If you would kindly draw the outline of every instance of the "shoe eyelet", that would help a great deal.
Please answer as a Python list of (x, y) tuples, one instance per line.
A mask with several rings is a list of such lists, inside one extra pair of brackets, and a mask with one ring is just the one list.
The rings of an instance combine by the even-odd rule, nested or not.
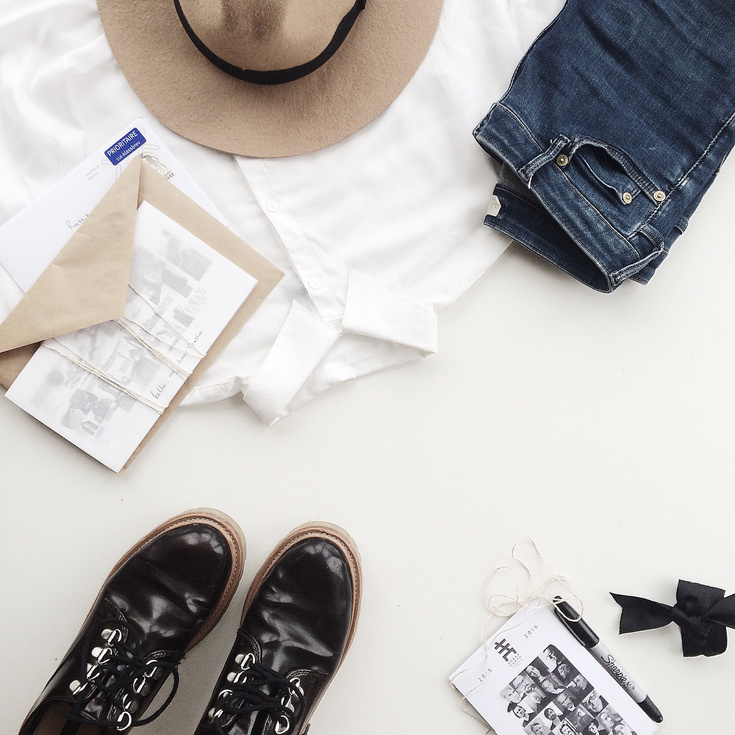
[(103, 664), (107, 663), (110, 659), (112, 655), (112, 648), (105, 646), (107, 647), (97, 647), (93, 648), (91, 653), (93, 658), (95, 658), (98, 664)]
[(133, 721), (131, 713), (126, 710), (119, 715), (117, 722), (117, 726), (116, 728), (118, 732), (123, 732), (131, 727)]
[(109, 645), (113, 645), (115, 643), (122, 640), (122, 631), (116, 627), (111, 629), (106, 629), (102, 631), (101, 636), (103, 639), (107, 641)]
[[(284, 735), (290, 730), (291, 724), (290, 718), (286, 715), (282, 714), (278, 719), (275, 725), (274, 730), (277, 735)], [(285, 721), (285, 724), (282, 724), (282, 721)]]
[(82, 683), (78, 680), (73, 680), (69, 685), (69, 689), (74, 697), (80, 694), (85, 690), (87, 686), (87, 682)]
[(243, 670), (248, 668), (255, 663), (256, 659), (254, 654), (250, 652), (251, 653), (245, 654), (240, 653), (236, 656), (235, 661), (241, 668)]

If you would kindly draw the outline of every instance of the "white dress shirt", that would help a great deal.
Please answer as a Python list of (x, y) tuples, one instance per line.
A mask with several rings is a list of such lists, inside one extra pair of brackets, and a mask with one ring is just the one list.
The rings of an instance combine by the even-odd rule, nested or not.
[(240, 236), (286, 273), (280, 284), (186, 399), (190, 403), (213, 401), (241, 393), (246, 403), (266, 422), (272, 424), (334, 384), (437, 351), (437, 310), (459, 298), (502, 253), (509, 241), (482, 223), (496, 177), (490, 160), (473, 139), (471, 130), (506, 89), (515, 67), (532, 40), (561, 9), (562, 0), (445, 0), (438, 32), (419, 71), (389, 109), (361, 131), (322, 151), (284, 159), (235, 158), (182, 139), (153, 120), (127, 84), (106, 42), (94, 0), (5, 0), (0, 26), (0, 87), (4, 91), (0, 117), (0, 223), (5, 221), (82, 160), (113, 133), (138, 116), (146, 117)]

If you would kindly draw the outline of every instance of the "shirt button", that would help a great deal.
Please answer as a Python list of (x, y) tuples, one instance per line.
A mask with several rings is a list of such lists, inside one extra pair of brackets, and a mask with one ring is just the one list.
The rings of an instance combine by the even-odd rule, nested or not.
[(557, 156), (556, 161), (557, 165), (561, 167), (565, 167), (568, 163), (569, 161), (568, 157), (564, 154), (561, 154)]
[(633, 199), (632, 195), (628, 192), (624, 192), (622, 195), (622, 199), (625, 204), (629, 204), (631, 203)]
[(658, 191), (654, 192), (653, 197), (657, 202), (662, 202), (666, 199), (666, 195), (663, 191), (659, 190), (656, 190)]
[(308, 281), (308, 285), (310, 289), (316, 290), (320, 289), (322, 285), (321, 279), (317, 277), (311, 277)]
[(266, 209), (270, 212), (275, 212), (279, 209), (279, 205), (277, 201), (273, 200), (269, 200), (266, 204)]

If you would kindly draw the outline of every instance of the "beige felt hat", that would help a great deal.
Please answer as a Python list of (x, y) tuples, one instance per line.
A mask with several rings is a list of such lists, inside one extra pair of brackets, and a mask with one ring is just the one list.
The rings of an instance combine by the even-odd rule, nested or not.
[(390, 105), (412, 77), (425, 56), (437, 27), (443, 0), (97, 0), (101, 18), (111, 48), (127, 80), (151, 113), (172, 130), (191, 140), (226, 152), (261, 157), (289, 156), (317, 150), (341, 140), (365, 126)]

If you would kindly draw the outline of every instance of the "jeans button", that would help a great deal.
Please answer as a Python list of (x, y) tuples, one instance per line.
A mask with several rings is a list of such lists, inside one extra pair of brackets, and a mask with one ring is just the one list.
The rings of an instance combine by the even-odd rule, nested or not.
[(568, 157), (564, 154), (561, 154), (556, 157), (556, 163), (559, 167), (563, 167), (567, 165), (569, 161)]
[(654, 192), (653, 197), (657, 202), (662, 202), (666, 199), (666, 195), (663, 191), (659, 190), (656, 190), (658, 191)]
[(622, 195), (622, 199), (623, 201), (626, 205), (631, 203), (633, 199), (632, 195), (628, 192), (624, 192)]

